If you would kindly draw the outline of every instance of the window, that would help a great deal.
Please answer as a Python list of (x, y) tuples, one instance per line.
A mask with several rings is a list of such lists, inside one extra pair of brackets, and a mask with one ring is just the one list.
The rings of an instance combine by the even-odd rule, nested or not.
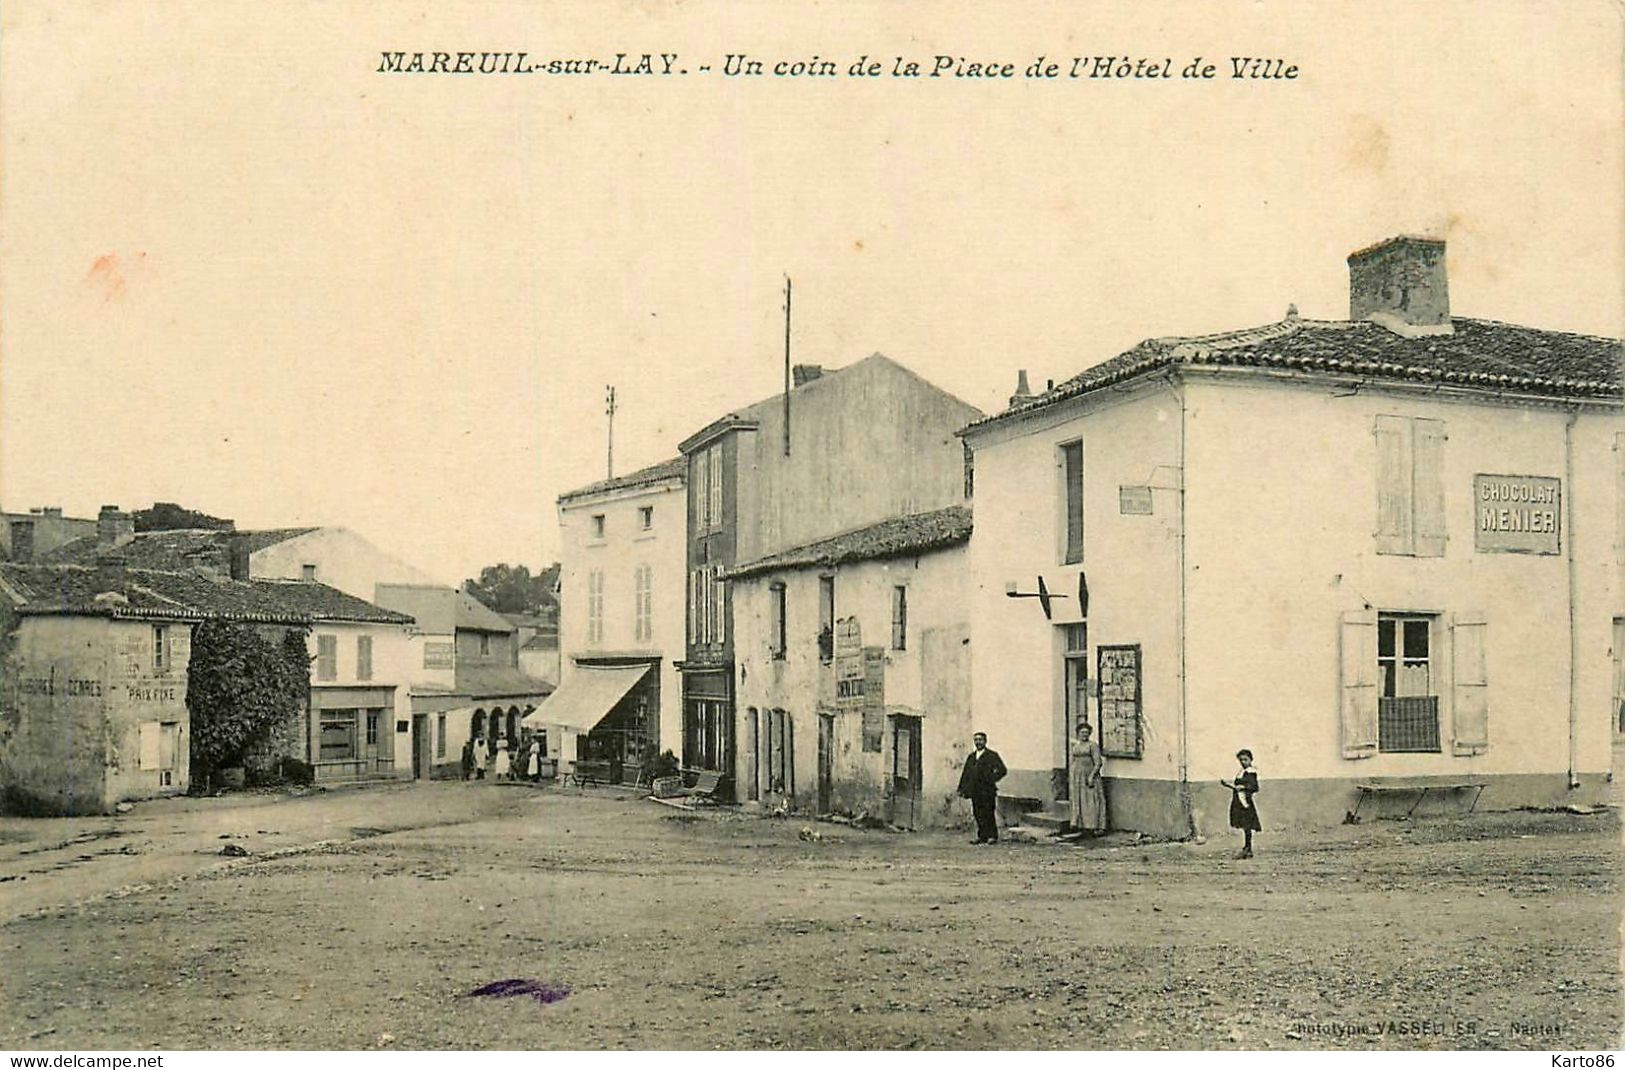
[(719, 526), (723, 519), (723, 492), (722, 447), (719, 443), (707, 449), (708, 482), (708, 508), (709, 526)]
[(652, 566), (645, 564), (638, 566), (635, 572), (635, 604), (634, 637), (637, 642), (652, 642)]
[(964, 484), (963, 491), (964, 497), (968, 500), (974, 497), (974, 453), (968, 442), (962, 440)]
[(479, 655), (482, 657), (489, 657), (491, 653), (491, 636), (487, 633), (481, 633), (479, 636)]
[(604, 574), (601, 570), (592, 570), (588, 575), (587, 610), (588, 614), (587, 641), (593, 644), (601, 642), (603, 638)]
[(893, 650), (905, 650), (907, 638), (907, 587), (903, 585), (894, 585), (892, 593), (892, 632), (891, 645)]
[(1443, 444), (1446, 439), (1443, 420), (1378, 415), (1374, 431), (1377, 449), (1377, 504), (1376, 545), (1377, 553), (1429, 557), (1443, 556), (1446, 540), (1442, 463)]
[(820, 661), (826, 664), (832, 662), (834, 650), (835, 598), (835, 577), (822, 575), (819, 579), (819, 627), (818, 640)]
[(357, 658), (356, 679), (364, 681), (372, 680), (373, 666), (372, 662), (373, 650), (373, 637), (364, 635), (357, 637)]
[(1087, 690), (1088, 668), (1087, 624), (1079, 623), (1061, 626), (1063, 646), (1063, 692), (1065, 729), (1069, 740), (1075, 736), (1078, 725), (1088, 718)]
[(1063, 563), (1070, 564), (1080, 563), (1083, 559), (1083, 458), (1081, 442), (1071, 442), (1060, 446), (1063, 484), (1064, 526), (1064, 546)]
[(317, 640), (317, 680), (322, 681), (334, 681), (337, 677), (336, 652), (336, 636), (330, 635), (318, 635)]
[(309, 582), (314, 582), (317, 578), (317, 565), (309, 562), (301, 565), (302, 580)]
[(1438, 700), (1435, 688), (1432, 643), (1433, 617), (1379, 613), (1377, 622), (1378, 716), (1378, 750), (1384, 752), (1409, 753), (1440, 751)]
[(445, 713), (437, 714), (436, 723), (436, 733), (435, 754), (437, 758), (445, 758), (447, 751), (446, 733), (447, 729), (447, 718)]
[(366, 714), (366, 744), (375, 747), (379, 741), (379, 731), (380, 711), (370, 709)]
[(709, 480), (708, 451), (702, 451), (692, 454), (690, 482), (692, 498), (692, 514), (696, 530), (703, 531), (710, 527), (709, 503)]
[(786, 585), (780, 581), (770, 585), (770, 620), (769, 625), (770, 655), (773, 660), (784, 660), (787, 652), (787, 596)]
[(179, 735), (179, 722), (141, 722), (138, 732), (138, 768), (144, 771), (167, 771), (175, 769)]
[(356, 710), (350, 709), (321, 711), (318, 759), (327, 761), (348, 760), (356, 758)]
[(159, 673), (167, 672), (170, 665), (168, 642), (168, 627), (163, 625), (155, 625), (152, 629), (153, 650), (152, 655), (152, 663), (154, 672)]
[(606, 536), (606, 518), (604, 514), (596, 514), (591, 517), (591, 537), (595, 540), (603, 540)]
[(424, 654), (423, 665), (424, 669), (452, 669), (455, 663), (454, 643), (442, 641), (426, 641), (424, 645)]
[(654, 506), (643, 506), (639, 508), (640, 520), (640, 527), (642, 531), (652, 531)]
[(766, 750), (766, 791), (771, 794), (794, 796), (793, 735), (792, 719), (788, 711), (781, 709), (772, 709), (765, 712), (767, 717)]

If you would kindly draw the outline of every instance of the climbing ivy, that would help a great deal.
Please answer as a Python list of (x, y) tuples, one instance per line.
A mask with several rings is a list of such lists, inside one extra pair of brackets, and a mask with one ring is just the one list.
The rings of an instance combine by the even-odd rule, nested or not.
[(297, 715), (308, 695), (310, 662), (304, 630), (288, 629), (277, 643), (269, 640), (254, 627), (221, 620), (208, 620), (194, 627), (188, 676), (187, 705), (190, 718), (190, 750), (194, 785), (212, 778), (214, 771), (242, 764), (246, 751), (278, 726)]

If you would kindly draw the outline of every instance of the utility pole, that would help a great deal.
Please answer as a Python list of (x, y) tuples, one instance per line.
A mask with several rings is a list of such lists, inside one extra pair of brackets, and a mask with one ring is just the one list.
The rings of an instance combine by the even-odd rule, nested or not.
[(785, 457), (791, 454), (791, 397), (792, 384), (791, 347), (791, 304), (792, 290), (790, 277), (785, 275), (785, 344), (784, 367), (784, 433), (783, 448)]
[(614, 417), (616, 410), (616, 394), (614, 385), (606, 386), (606, 414), (608, 418), (607, 435), (607, 479), (614, 479), (613, 458), (613, 441)]

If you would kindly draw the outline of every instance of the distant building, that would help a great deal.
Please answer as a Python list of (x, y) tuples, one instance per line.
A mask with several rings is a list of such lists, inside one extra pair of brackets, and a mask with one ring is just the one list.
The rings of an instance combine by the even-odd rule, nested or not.
[(560, 679), (560, 655), (556, 600), (545, 613), (501, 613), (502, 618), (515, 628), (514, 641), (518, 654), (518, 666), (524, 674), (556, 687)]
[(685, 464), (678, 458), (568, 492), (558, 499), (561, 542), (559, 659), (562, 676), (559, 689), (529, 720), (547, 734), (550, 754), (567, 762), (588, 758), (614, 763), (630, 779), (647, 755), (681, 748), (680, 689), (675, 666), (683, 654), (684, 492)]
[(25, 513), (12, 513), (0, 511), (0, 560), (14, 560), (14, 542), (17, 547), (15, 559), (27, 561), (35, 560), (64, 544), (82, 538), (95, 537), (98, 527), (98, 520), (64, 517), (62, 507), (36, 507)]
[[(190, 778), (187, 685), (192, 625), (215, 618), (249, 624), (278, 639), (288, 628), (310, 629), (307, 645), (314, 660), (309, 703), (280, 734), (285, 754), (312, 762), (320, 779), (351, 779), (365, 772), (397, 775), (393, 763), (399, 731), (395, 686), (368, 679), (361, 671), (327, 672), (342, 645), (370, 649), (377, 670), (400, 657), (410, 620), (320, 584), (235, 580), (212, 571), (170, 572), (131, 568), (112, 555), (94, 566), (0, 563), (0, 786), (13, 808), (59, 813), (101, 813), (123, 800), (186, 792)], [(331, 753), (342, 733), (345, 754)]]
[(551, 685), (525, 675), (519, 668), (515, 627), (467, 593), (448, 587), (429, 585), (378, 584), (377, 604), (412, 616), (416, 655), (411, 672), (411, 708), (432, 736), (431, 760), (437, 775), (457, 775), (463, 744), (471, 738), (483, 739), (488, 755), (501, 739), (516, 747), (521, 737), (521, 719), (552, 691)]
[[(815, 365), (795, 366), (792, 389), (717, 419), (679, 444), (688, 467), (688, 618), (686, 652), (681, 666), (683, 695), (683, 765), (689, 769), (723, 771), (736, 789), (743, 780), (749, 759), (767, 745), (760, 713), (754, 726), (738, 711), (738, 651), (764, 647), (766, 635), (736, 631), (732, 597), (725, 575), (736, 566), (892, 519), (967, 504), (969, 485), (965, 454), (956, 432), (982, 413), (884, 356), (876, 354), (844, 368), (826, 371)], [(788, 737), (810, 740), (815, 698), (808, 693), (773, 717)], [(782, 778), (791, 796), (813, 784), (808, 769)], [(819, 619), (819, 642), (833, 645), (837, 620)], [(795, 762), (801, 750), (790, 746), (785, 753)]]
[[(1262, 771), (1264, 825), (1337, 823), (1353, 810), (1468, 808), (1482, 785), (1482, 807), (1544, 806), (1602, 799), (1619, 721), (1625, 509), (1620, 341), (1450, 316), (1443, 242), (1399, 237), (1350, 256), (1350, 320), (1299, 319), (1201, 337), (1154, 338), (967, 429), (977, 471), (977, 522), (968, 550), (975, 720), (1011, 768), (1002, 790), (1040, 807), (1065, 800), (1069, 736), (1088, 717), (1105, 752), (1108, 805), (1113, 826), (1171, 835), (1223, 831), (1237, 749), (1251, 748)], [(1041, 579), (1056, 597), (1047, 614), (1028, 595)]]
[(418, 569), (390, 555), (350, 529), (335, 526), (250, 530), (181, 529), (137, 533), (130, 515), (106, 505), (94, 531), (47, 551), (36, 546), (36, 560), (90, 564), (101, 551), (117, 546), (133, 567), (172, 569), (206, 563), (223, 571), (235, 568), (241, 574), (255, 578), (318, 581), (372, 602), (378, 584), (435, 584), (435, 580)]
[[(819, 812), (864, 813), (906, 829), (943, 824), (961, 815), (955, 800), (959, 771), (973, 732), (970, 713), (968, 576), (964, 552), (972, 527), (969, 507), (954, 507), (901, 517), (742, 564), (723, 574), (732, 589), (734, 622), (743, 641), (736, 646), (745, 739), (758, 741), (740, 756), (739, 799), (773, 806), (796, 803)], [(833, 642), (822, 639), (825, 622), (833, 622)]]

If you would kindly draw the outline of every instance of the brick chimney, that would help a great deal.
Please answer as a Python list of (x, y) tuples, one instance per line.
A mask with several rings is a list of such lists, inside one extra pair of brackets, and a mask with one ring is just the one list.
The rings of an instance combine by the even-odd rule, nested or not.
[(1372, 320), (1405, 336), (1451, 333), (1444, 240), (1399, 235), (1353, 253), (1347, 259), (1350, 276), (1350, 320)]
[(1033, 395), (1028, 382), (1027, 369), (1018, 369), (1018, 381), (1014, 393), (1008, 398), (1008, 407), (1015, 407), (1020, 403), (1030, 399)]
[(19, 563), (32, 563), (35, 551), (35, 521), (31, 518), (17, 518), (10, 521), (10, 552), (12, 560)]
[(226, 578), (227, 572), (221, 568), (221, 555), (215, 547), (203, 546), (187, 551), (184, 556), (190, 569), (207, 578), (217, 580)]
[(98, 547), (105, 549), (120, 547), (133, 540), (135, 533), (134, 519), (130, 514), (123, 512), (115, 505), (103, 505), (98, 516), (97, 539)]
[(795, 364), (792, 369), (792, 378), (794, 387), (799, 387), (820, 378), (823, 373), (822, 365), (810, 364)]
[(95, 570), (96, 589), (98, 593), (115, 593), (121, 595), (125, 594), (127, 582), (126, 559), (123, 554), (114, 552), (103, 552), (97, 555)]

